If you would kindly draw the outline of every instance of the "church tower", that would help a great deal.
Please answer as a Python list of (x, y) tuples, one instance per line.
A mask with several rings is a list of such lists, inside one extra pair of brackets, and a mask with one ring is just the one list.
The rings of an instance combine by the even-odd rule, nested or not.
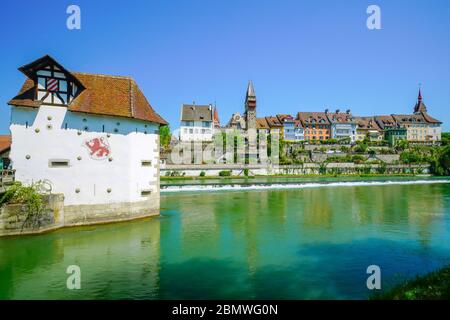
[(249, 81), (249, 82), (246, 95), (245, 106), (245, 113), (246, 129), (256, 129), (256, 97), (252, 81)]
[(414, 108), (414, 114), (427, 113), (427, 109), (424, 103), (423, 102), (421, 91), (421, 89), (419, 89), (418, 100)]

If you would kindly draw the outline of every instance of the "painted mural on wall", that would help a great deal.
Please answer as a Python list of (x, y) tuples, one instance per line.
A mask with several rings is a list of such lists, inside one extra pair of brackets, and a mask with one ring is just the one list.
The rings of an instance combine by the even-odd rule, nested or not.
[(111, 154), (111, 150), (110, 146), (106, 137), (97, 137), (91, 139), (85, 140), (83, 146), (85, 146), (88, 150), (90, 157), (95, 160), (103, 160), (107, 158)]

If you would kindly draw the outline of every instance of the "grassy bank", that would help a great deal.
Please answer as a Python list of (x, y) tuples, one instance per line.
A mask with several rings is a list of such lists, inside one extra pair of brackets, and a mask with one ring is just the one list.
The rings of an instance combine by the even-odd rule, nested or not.
[(447, 267), (423, 276), (408, 281), (391, 289), (387, 292), (383, 294), (373, 296), (371, 300), (450, 300), (450, 266)]

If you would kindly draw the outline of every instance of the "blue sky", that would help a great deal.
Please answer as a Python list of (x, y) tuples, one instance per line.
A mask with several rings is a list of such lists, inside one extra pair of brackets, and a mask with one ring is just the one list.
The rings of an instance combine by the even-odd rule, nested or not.
[[(243, 112), (243, 104), (248, 80), (253, 80), (258, 100), (257, 116), (304, 111), (350, 108), (355, 115), (411, 113), (417, 97), (418, 84), (422, 83), (424, 100), (431, 115), (443, 121), (445, 131), (450, 130), (450, 1), (356, 0), (335, 1), (265, 0), (145, 0), (123, 1), (110, 0), (34, 1), (3, 2), (0, 6), (1, 39), (0, 80), (0, 133), (8, 133), (10, 113), (7, 103), (19, 90), (25, 77), (16, 68), (49, 53), (69, 70), (116, 75), (128, 75), (134, 77), (152, 105), (174, 128), (178, 127), (181, 104), (194, 101), (198, 104), (217, 103), (221, 122), (226, 123), (233, 112)], [(66, 9), (72, 3), (81, 7), (82, 29), (70, 31), (66, 27)], [(367, 8), (371, 3), (381, 7), (382, 30), (368, 30), (366, 26)]]

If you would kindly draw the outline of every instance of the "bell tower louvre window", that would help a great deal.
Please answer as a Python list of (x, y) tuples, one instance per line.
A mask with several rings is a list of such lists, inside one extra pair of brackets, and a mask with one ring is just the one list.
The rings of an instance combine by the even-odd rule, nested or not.
[(35, 96), (35, 100), (51, 105), (68, 105), (84, 88), (82, 84), (75, 77), (52, 58), (47, 55), (31, 63), (18, 69), (28, 77), (34, 81), (36, 89)]

